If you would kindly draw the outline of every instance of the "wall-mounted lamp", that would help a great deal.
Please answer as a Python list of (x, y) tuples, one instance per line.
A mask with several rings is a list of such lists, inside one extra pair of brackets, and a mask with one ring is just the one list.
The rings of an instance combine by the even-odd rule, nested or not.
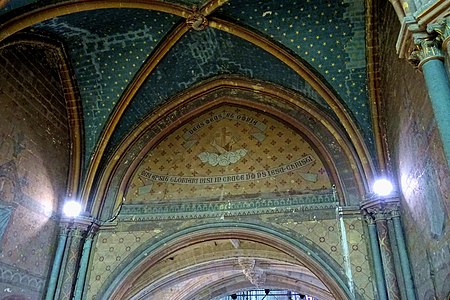
[(391, 182), (388, 180), (384, 178), (380, 179), (378, 179), (374, 182), (373, 187), (373, 192), (377, 194), (379, 196), (387, 196), (391, 194), (393, 190), (393, 186)]
[(63, 207), (63, 212), (67, 217), (74, 218), (78, 216), (80, 214), (81, 210), (81, 205), (79, 202), (72, 200), (70, 200), (65, 203)]

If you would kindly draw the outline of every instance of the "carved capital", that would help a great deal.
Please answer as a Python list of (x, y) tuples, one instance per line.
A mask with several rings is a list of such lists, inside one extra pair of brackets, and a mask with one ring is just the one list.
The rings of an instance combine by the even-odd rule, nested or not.
[(375, 221), (372, 215), (366, 212), (364, 215), (364, 219), (368, 225), (376, 224), (375, 223)]
[(67, 224), (60, 224), (59, 229), (59, 234), (62, 236), (63, 235), (67, 236), (70, 231), (69, 225), (68, 227)]
[(387, 218), (386, 210), (382, 207), (369, 207), (371, 208), (367, 208), (367, 212), (370, 216), (371, 215), (375, 222), (382, 220), (386, 220)]
[(192, 13), (188, 16), (186, 20), (186, 24), (193, 29), (197, 31), (201, 31), (207, 28), (208, 24), (208, 21), (205, 15), (201, 14), (198, 10), (197, 6), (193, 6)]
[(96, 234), (98, 231), (100, 227), (99, 226), (97, 223), (92, 223), (89, 228), (86, 234), (86, 238), (89, 239), (93, 239)]
[(390, 219), (394, 217), (399, 216), (399, 199), (396, 197), (382, 198), (377, 196), (369, 195), (366, 199), (361, 206), (361, 210), (365, 217), (365, 219), (368, 224), (372, 224), (378, 221)]
[(80, 235), (84, 237), (91, 237), (91, 238), (95, 235), (99, 228), (98, 222), (94, 218), (85, 216), (81, 216), (74, 218), (65, 218), (61, 219), (60, 226), (61, 234)]
[(444, 55), (440, 47), (440, 40), (436, 38), (422, 38), (414, 40), (416, 47), (412, 52), (409, 58), (409, 62), (416, 66), (420, 69), (425, 63), (431, 60), (435, 59), (444, 60)]
[(436, 22), (432, 24), (428, 24), (427, 29), (428, 32), (437, 34), (437, 38), (441, 44), (442, 49), (445, 51), (448, 49), (448, 45), (450, 41), (450, 19), (448, 16), (447, 18), (441, 19)]
[(393, 205), (389, 207), (388, 208), (389, 219), (397, 217), (400, 217), (400, 212), (399, 205), (397, 204), (395, 205)]

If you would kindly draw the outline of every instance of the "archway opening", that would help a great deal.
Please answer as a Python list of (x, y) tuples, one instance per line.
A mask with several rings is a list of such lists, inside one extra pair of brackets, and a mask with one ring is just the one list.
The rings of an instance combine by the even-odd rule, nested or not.
[(217, 299), (241, 291), (262, 288), (289, 290), (313, 296), (318, 299), (348, 299), (349, 292), (339, 271), (339, 267), (334, 261), (327, 259), (321, 250), (269, 229), (250, 224), (218, 223), (189, 228), (152, 244), (137, 250), (133, 259), (129, 261), (121, 271), (116, 273), (112, 281), (106, 283), (106, 293), (101, 293), (110, 299)]

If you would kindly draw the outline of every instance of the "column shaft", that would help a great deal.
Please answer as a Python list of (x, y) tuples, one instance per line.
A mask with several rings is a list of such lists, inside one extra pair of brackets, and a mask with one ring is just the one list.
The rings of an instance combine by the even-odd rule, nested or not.
[(92, 245), (92, 240), (93, 238), (90, 234), (86, 239), (84, 243), (82, 253), (79, 270), (78, 273), (78, 277), (76, 282), (74, 296), (74, 300), (81, 300), (85, 283), (87, 268), (89, 260), (90, 253)]
[(59, 235), (58, 245), (56, 251), (51, 273), (47, 290), (46, 296), (45, 300), (50, 300), (54, 299), (55, 292), (59, 276), (60, 269), (66, 243), (67, 237), (67, 233), (66, 229), (62, 229)]
[(57, 280), (56, 290), (54, 295), (54, 299), (59, 299), (61, 291), (63, 278), (66, 268), (69, 255), (69, 251), (68, 250), (70, 247), (71, 242), (73, 237), (73, 233), (72, 232), (73, 228), (69, 226), (66, 242), (66, 247), (65, 247), (62, 259), (58, 276), (58, 282)]
[(388, 232), (390, 243), (394, 265), (396, 277), (401, 299), (407, 299), (406, 295), (406, 291), (404, 283), (403, 277), (400, 260), (400, 254), (398, 250), (397, 240), (396, 240), (395, 236), (395, 232), (393, 223), (392, 218), (388, 218), (387, 221)]
[(400, 299), (415, 300), (414, 289), (409, 268), (409, 263), (400, 226), (399, 198), (395, 196), (385, 197), (370, 195), (365, 202), (362, 203), (361, 207), (366, 217), (366, 220), (369, 226), (369, 235), (371, 243), (372, 253), (375, 266), (375, 274), (378, 290), (384, 289), (381, 283), (385, 284), (384, 288), (385, 294), (380, 296), (380, 299)]
[(383, 271), (383, 267), (382, 263), (380, 250), (378, 242), (377, 235), (376, 227), (374, 223), (368, 223), (368, 229), (371, 249), (375, 272), (375, 277), (378, 293), (379, 300), (387, 300), (387, 293)]
[(67, 248), (68, 256), (64, 272), (62, 275), (62, 282), (60, 294), (59, 299), (63, 300), (67, 300), (71, 299), (74, 285), (75, 281), (75, 277), (77, 273), (77, 268), (79, 260), (80, 248), (81, 240), (82, 238), (80, 229), (77, 228), (72, 231), (73, 235), (70, 243)]
[(408, 254), (406, 250), (406, 246), (401, 225), (400, 219), (397, 215), (397, 217), (393, 217), (393, 221), (396, 239), (399, 252), (401, 268), (406, 290), (407, 298), (409, 300), (415, 300), (416, 298), (414, 290), (415, 290), (413, 282), (409, 263)]
[(437, 126), (438, 127), (448, 165), (450, 165), (450, 120), (449, 116), (450, 112), (450, 85), (443, 62), (438, 59), (432, 59), (425, 62), (422, 66), (422, 68), (428, 92), (432, 106)]
[(376, 221), (376, 226), (378, 234), (379, 241), (384, 270), (385, 280), (386, 283), (388, 296), (390, 300), (400, 300), (400, 296), (398, 286), (395, 270), (394, 263), (391, 246), (388, 233), (387, 223), (385, 219), (380, 219)]

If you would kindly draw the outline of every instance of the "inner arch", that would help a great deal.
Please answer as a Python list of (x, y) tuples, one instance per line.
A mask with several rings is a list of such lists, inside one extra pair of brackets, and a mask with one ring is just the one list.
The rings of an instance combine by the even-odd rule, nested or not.
[[(256, 286), (242, 270), (249, 266), (254, 270), (265, 270), (268, 287), (283, 289), (293, 289), (297, 285), (296, 291), (306, 293), (321, 299), (349, 299), (349, 290), (336, 266), (325, 261), (321, 251), (313, 246), (291, 238), (279, 232), (251, 224), (225, 222), (192, 227), (177, 233), (151, 245), (137, 249), (133, 259), (126, 263), (126, 267), (114, 276), (114, 282), (106, 282), (104, 299), (157, 299), (158, 294), (174, 290), (173, 299), (183, 300), (194, 299), (192, 293), (176, 291), (176, 286), (184, 286), (194, 293), (198, 293), (206, 299), (219, 297), (238, 290), (249, 289)], [(211, 284), (198, 284), (198, 281), (211, 282)], [(239, 246), (234, 244), (239, 240)]]

